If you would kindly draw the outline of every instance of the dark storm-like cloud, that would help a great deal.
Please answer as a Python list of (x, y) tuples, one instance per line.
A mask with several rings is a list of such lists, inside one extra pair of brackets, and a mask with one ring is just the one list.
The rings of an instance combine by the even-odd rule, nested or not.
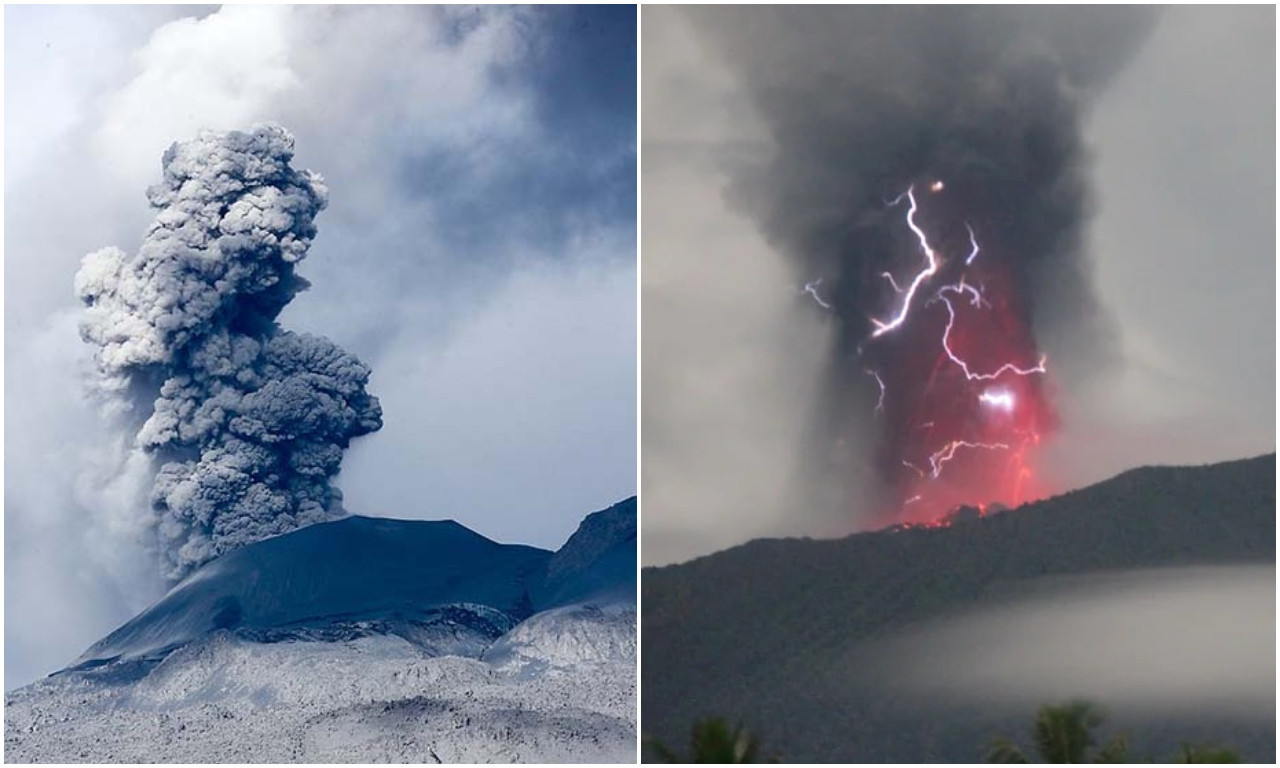
[(247, 132), (203, 132), (194, 140), (173, 145), (164, 157), (164, 180), (147, 192), (156, 217), (135, 254), (108, 247), (87, 256), (76, 276), (76, 292), (87, 307), (81, 327), (82, 338), (95, 345), (101, 387), (138, 416), (137, 446), (155, 458), (157, 470), (151, 498), (166, 576), (173, 580), (230, 549), (342, 514), (341, 495), (332, 484), (350, 439), (381, 428), (381, 405), (364, 390), (371, 372), (364, 364), (323, 337), (289, 332), (276, 325), (276, 316), (308, 284), (294, 272), (316, 233), (314, 218), (326, 204), (327, 190), (317, 174), (292, 169), (293, 136), (270, 124)]
[(880, 223), (887, 201), (913, 182), (945, 178), (951, 197), (962, 199), (974, 218), (986, 216), (996, 224), (1001, 248), (1015, 255), (1021, 278), (1049, 305), (1074, 314), (1090, 309), (1087, 266), (1080, 257), (1081, 234), (1088, 210), (1088, 156), (1080, 134), (1089, 100), (1131, 53), (1154, 17), (1145, 9), (1098, 10), (852, 7), (799, 9), (703, 10), (693, 16), (702, 32), (714, 41), (739, 75), (771, 131), (776, 148), (772, 156), (738, 168), (731, 196), (755, 217), (770, 238), (817, 273), (839, 266), (841, 303), (852, 333), (864, 337), (881, 285), (873, 280), (874, 294), (860, 285), (865, 265), (888, 251)]
[(881, 273), (897, 266), (913, 244), (901, 223), (902, 210), (885, 205), (914, 184), (919, 191), (941, 178), (947, 190), (929, 201), (937, 238), (945, 244), (964, 238), (963, 221), (980, 234), (984, 251), (1009, 266), (1012, 311), (1061, 365), (1056, 375), (1067, 380), (1111, 358), (1111, 329), (1092, 292), (1091, 264), (1083, 245), (1090, 212), (1089, 155), (1082, 135), (1090, 103), (1142, 42), (1156, 15), (1145, 9), (1015, 9), (972, 7), (862, 7), (699, 9), (689, 12), (695, 28), (733, 72), (762, 120), (772, 151), (730, 163), (727, 196), (733, 206), (749, 215), (774, 247), (791, 259), (805, 280), (819, 279), (838, 322), (827, 391), (819, 408), (823, 443), (856, 437), (878, 398), (877, 385), (867, 375), (860, 349), (894, 298)]
[[(807, 102), (833, 111), (845, 106), (799, 78), (816, 60), (847, 61), (857, 46), (879, 45), (867, 76), (902, 82), (907, 74), (890, 70), (913, 56), (942, 59), (920, 49), (926, 40), (895, 33), (891, 46), (866, 40), (893, 29), (859, 29), (891, 11), (793, 9), (798, 22), (773, 9), (739, 9), (751, 22), (657, 5), (643, 10), (644, 389), (645, 562), (659, 564), (696, 556), (762, 536), (838, 536), (884, 523), (854, 494), (870, 495), (878, 479), (860, 476), (869, 440), (816, 456), (840, 396), (851, 413), (843, 433), (881, 426), (866, 398), (876, 396), (874, 380), (858, 371), (840, 393), (830, 372), (857, 334), (800, 290), (820, 274), (761, 222), (734, 188), (754, 178), (764, 183), (783, 115), (761, 108), (761, 88), (813, 88)], [(1127, 63), (1125, 45), (1107, 43), (1117, 9), (1022, 9), (1021, 14), (1047, 14), (1065, 38), (1073, 22), (1082, 45), (1097, 44), (1072, 56), (1077, 68), (1099, 62), (1084, 100), (1089, 173), (1086, 273), (1109, 324), (1090, 333), (1037, 321), (1035, 340), (1049, 358), (1046, 382), (1061, 423), (1056, 438), (1043, 444), (1034, 469), (1051, 492), (1087, 485), (1143, 463), (1196, 464), (1274, 451), (1274, 313), (1275, 149), (1274, 8), (1168, 7)], [(899, 279), (919, 264), (919, 252), (906, 237), (895, 243)], [(821, 189), (790, 207), (839, 215)], [(934, 224), (948, 193), (923, 198), (922, 221)], [(899, 206), (885, 227), (908, 237)], [(912, 179), (895, 179), (884, 199), (900, 194)], [(971, 11), (926, 8), (940, 19)], [(953, 81), (952, 62), (931, 75)], [(837, 278), (829, 274), (818, 289), (833, 288)], [(1115, 367), (1101, 366), (1114, 348)], [(1006, 41), (991, 28), (991, 44)], [(833, 164), (849, 159), (828, 151)]]

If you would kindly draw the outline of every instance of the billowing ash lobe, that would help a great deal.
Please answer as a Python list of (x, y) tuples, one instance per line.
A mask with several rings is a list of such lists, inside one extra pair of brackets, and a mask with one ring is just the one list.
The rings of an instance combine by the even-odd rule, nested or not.
[(102, 387), (124, 405), (140, 404), (147, 416), (136, 434), (136, 445), (152, 455), (158, 468), (151, 496), (166, 576), (174, 580), (226, 551), (260, 539), (343, 515), (340, 492), (331, 484), (350, 439), (381, 428), (380, 402), (365, 391), (370, 369), (325, 338), (282, 330), (275, 321), (280, 312), (308, 283), (294, 273), (316, 233), (313, 218), (327, 203), (327, 191), (318, 174), (291, 168), (294, 138), (279, 126), (264, 125), (247, 132), (204, 132), (191, 141), (174, 144), (163, 156), (163, 181), (147, 191), (157, 214), (135, 255), (110, 246), (87, 256), (75, 278), (76, 292), (86, 306), (81, 336), (95, 346)]
[[(1033, 365), (1045, 340), (1082, 370), (1106, 357), (1107, 328), (1092, 297), (1082, 242), (1088, 211), (1087, 154), (1081, 131), (1090, 99), (1118, 69), (1150, 26), (1152, 12), (1138, 8), (849, 7), (711, 8), (689, 11), (696, 28), (736, 74), (773, 141), (772, 153), (732, 166), (731, 201), (754, 218), (774, 246), (794, 259), (800, 280), (820, 282), (839, 329), (827, 392), (819, 410), (816, 449), (845, 440), (871, 440), (876, 473), (889, 506), (899, 508), (920, 496), (921, 479), (934, 481), (929, 456), (954, 439), (976, 440), (996, 429), (977, 405), (982, 389), (942, 355), (940, 335), (948, 317), (936, 291), (964, 276), (996, 305), (984, 316), (952, 294), (958, 322), (952, 341), (988, 372), (1008, 359)], [(917, 218), (944, 259), (938, 274), (922, 284), (909, 323), (874, 340), (874, 319), (891, 318), (903, 300), (884, 272), (901, 286), (922, 268), (921, 248), (904, 220), (906, 204), (887, 205), (913, 186), (921, 206)], [(993, 451), (957, 450), (950, 479), (982, 476), (950, 496), (946, 502), (1004, 500), (989, 486), (1005, 468), (984, 467)], [(1038, 436), (1055, 425), (1043, 380), (1010, 382), (1035, 409), (1004, 432)], [(964, 273), (969, 225), (981, 243), (982, 256)], [(881, 392), (869, 369), (879, 374), (888, 394), (883, 409), (875, 411)]]

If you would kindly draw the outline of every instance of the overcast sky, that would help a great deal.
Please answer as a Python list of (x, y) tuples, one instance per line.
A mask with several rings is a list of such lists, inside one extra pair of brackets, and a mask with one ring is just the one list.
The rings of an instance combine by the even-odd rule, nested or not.
[[(1126, 66), (1105, 86), (1087, 120), (1096, 212), (1087, 229), (1097, 299), (1114, 321), (1118, 362), (1106, 371), (1066, 370), (1068, 360), (1055, 359), (1061, 431), (1041, 455), (1038, 470), (1058, 491), (1091, 483), (1138, 465), (1202, 463), (1257, 455), (1275, 450), (1275, 8), (1176, 7), (1165, 10)], [(641, 101), (643, 241), (642, 302), (643, 559), (647, 565), (680, 561), (762, 536), (842, 536), (867, 524), (842, 508), (843, 497), (797, 483), (805, 430), (811, 422), (832, 338), (832, 327), (799, 290), (805, 280), (762, 236), (756, 224), (724, 201), (731, 167), (744, 156), (769, 154), (772, 137), (748, 95), (744, 79), (707, 36), (733, 36), (712, 23), (698, 29), (685, 9), (645, 7)]]
[(111, 244), (133, 252), (151, 217), (143, 191), (159, 178), (161, 153), (202, 128), (235, 129), (276, 121), (296, 135), (295, 167), (319, 171), (330, 188), (330, 205), (317, 219), (319, 234), (299, 272), (313, 283), (279, 318), (289, 329), (324, 334), (372, 366), (369, 390), (383, 402), (385, 428), (352, 444), (338, 481), (352, 513), (403, 518), (453, 518), (495, 540), (558, 548), (584, 516), (636, 492), (635, 8), (213, 7), (6, 7), (5, 12), (5, 405), (5, 688), (15, 687), (62, 666), (159, 594), (158, 570), (139, 550), (137, 517), (103, 512), (138, 489), (120, 488), (113, 471), (121, 436), (105, 431), (83, 392), (90, 348), (78, 340), (72, 278), (83, 254)]

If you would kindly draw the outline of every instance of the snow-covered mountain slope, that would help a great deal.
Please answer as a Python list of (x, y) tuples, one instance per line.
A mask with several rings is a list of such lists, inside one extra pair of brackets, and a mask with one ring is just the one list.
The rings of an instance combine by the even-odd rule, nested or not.
[(620, 601), (604, 605), (588, 603), (550, 609), (527, 619), (490, 646), (481, 656), (485, 661), (502, 669), (520, 669), (530, 665), (535, 670), (550, 666), (569, 668), (603, 659), (621, 660), (634, 659), (636, 643), (634, 606)]
[[(245, 547), (204, 566), (151, 607), (89, 649), (71, 668), (5, 696), (5, 759), (10, 761), (243, 762), (309, 761), (508, 762), (634, 762), (636, 752), (635, 503), (631, 500), (589, 517), (559, 552), (497, 544), (455, 523), (354, 518), (318, 525)], [(627, 546), (632, 568), (624, 570)]]
[[(500, 664), (458, 656), (430, 656), (399, 636), (375, 635), (339, 642), (258, 643), (221, 630), (182, 647), (153, 667), (138, 661), (125, 661), (47, 678), (10, 694), (5, 705), (5, 760), (15, 762), (634, 762), (636, 754), (634, 620), (633, 611), (616, 625), (586, 620), (555, 621), (557, 633), (544, 641), (536, 627), (525, 630), (519, 658), (508, 656)], [(579, 637), (578, 650), (616, 647), (616, 655), (543, 655), (541, 647), (561, 648), (563, 634)], [(630, 649), (616, 641), (629, 629)]]

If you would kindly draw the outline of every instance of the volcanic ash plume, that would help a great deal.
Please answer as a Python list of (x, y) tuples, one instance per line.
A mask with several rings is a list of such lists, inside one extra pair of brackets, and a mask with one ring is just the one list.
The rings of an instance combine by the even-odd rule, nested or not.
[(274, 319), (308, 283), (294, 273), (316, 232), (312, 219), (326, 204), (327, 191), (319, 175), (290, 168), (294, 138), (280, 127), (267, 125), (246, 132), (203, 132), (194, 140), (173, 145), (163, 156), (163, 182), (147, 191), (157, 214), (136, 255), (109, 247), (86, 256), (76, 278), (76, 292), (87, 307), (80, 331), (85, 341), (95, 344), (101, 386), (126, 411), (141, 405), (135, 445), (153, 456), (157, 470), (151, 497), (166, 577), (175, 580), (228, 550), (299, 527), (344, 515), (340, 491), (331, 484), (350, 439), (381, 428), (380, 402), (365, 391), (370, 369), (325, 338), (282, 330)]
[[(1075, 377), (1106, 359), (1107, 325), (1099, 319), (1082, 244), (1088, 209), (1087, 154), (1081, 133), (1089, 101), (1127, 57), (1151, 21), (1146, 10), (862, 6), (841, 8), (717, 8), (692, 11), (694, 23), (734, 70), (770, 135), (773, 150), (734, 165), (730, 197), (755, 220), (774, 246), (791, 258), (807, 301), (838, 327), (827, 393), (815, 416), (815, 452), (840, 443), (870, 444), (885, 504), (896, 519), (930, 520), (961, 503), (1017, 503), (1038, 494), (1029, 454), (1057, 425), (1048, 376)], [(1041, 346), (1068, 364), (1054, 368)]]

